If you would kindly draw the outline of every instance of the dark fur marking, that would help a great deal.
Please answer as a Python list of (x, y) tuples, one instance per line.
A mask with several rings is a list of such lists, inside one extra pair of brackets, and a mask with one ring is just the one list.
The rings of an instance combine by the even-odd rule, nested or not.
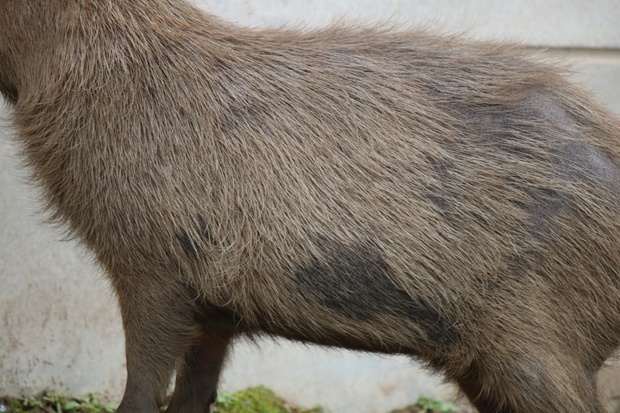
[(229, 107), (227, 111), (224, 111), (219, 119), (218, 128), (223, 132), (231, 133), (230, 139), (234, 135), (234, 131), (238, 131), (240, 129), (247, 128), (251, 125), (255, 127), (257, 123), (261, 125), (262, 121), (257, 121), (256, 118), (259, 117), (260, 113), (267, 110), (256, 105), (252, 105), (251, 103), (246, 103), (242, 105), (237, 105), (233, 107)]
[(198, 217), (197, 232), (200, 238), (199, 240), (194, 240), (184, 228), (178, 232), (177, 237), (186, 255), (192, 258), (197, 258), (200, 250), (200, 245), (206, 242), (207, 243), (213, 246), (217, 246), (218, 243), (211, 233), (206, 222), (203, 217)]
[(192, 258), (197, 258), (197, 251), (195, 247), (193, 242), (188, 234), (185, 230), (181, 230), (177, 235), (177, 239), (178, 239), (180, 243), (182, 248), (186, 254), (188, 256)]
[(242, 322), (242, 318), (232, 309), (212, 304), (206, 301), (202, 295), (197, 290), (187, 284), (185, 287), (194, 304), (194, 313), (196, 321), (212, 332), (230, 332), (234, 331), (238, 333), (243, 333), (246, 329)]
[(521, 177), (513, 176), (506, 179), (507, 185), (519, 189), (527, 198), (527, 200), (514, 202), (531, 216), (532, 229), (536, 232), (547, 232), (549, 228), (553, 225), (569, 201), (568, 196), (554, 189), (537, 186), (530, 184)]
[(597, 186), (604, 185), (614, 192), (620, 191), (620, 166), (606, 155), (584, 145), (575, 143), (569, 143), (564, 149), (561, 160), (561, 164), (567, 170), (566, 179), (580, 179), (593, 184)]
[(567, 201), (564, 195), (552, 189), (546, 189), (542, 188), (534, 189), (530, 188), (527, 191), (535, 201), (535, 202), (525, 209), (533, 216), (533, 230), (539, 233), (546, 232), (550, 227), (554, 226)]
[[(522, 194), (521, 199), (512, 199), (514, 203), (531, 217), (531, 232), (537, 240), (552, 236), (550, 231), (573, 200), (558, 184), (564, 180), (575, 179), (584, 157), (577, 161), (573, 153), (584, 153), (566, 147), (567, 133), (575, 121), (560, 104), (544, 91), (532, 90), (525, 94), (519, 102), (509, 105), (500, 105), (496, 107), (483, 107), (475, 111), (463, 110), (461, 114), (463, 120), (472, 126), (472, 132), (478, 135), (482, 143), (500, 152), (499, 161), (516, 162), (538, 166), (538, 175), (531, 178), (516, 175), (505, 177), (506, 186), (514, 188)], [(531, 137), (537, 137), (539, 148), (533, 147)], [(552, 185), (546, 180), (556, 181)]]
[(16, 87), (4, 82), (0, 78), (0, 95), (5, 98), (6, 101), (12, 104), (16, 104), (19, 98), (19, 95)]
[(424, 298), (414, 297), (396, 286), (390, 279), (390, 268), (377, 253), (365, 246), (353, 250), (338, 248), (324, 260), (315, 259), (310, 265), (297, 271), (295, 276), (302, 293), (310, 295), (325, 307), (350, 319), (365, 320), (377, 314), (381, 314), (407, 318), (419, 326), (433, 343), (448, 345), (456, 343), (459, 339), (459, 334)]
[(450, 204), (444, 196), (438, 195), (427, 195), (427, 199), (432, 202), (436, 206), (437, 212), (445, 218), (449, 217), (452, 210)]

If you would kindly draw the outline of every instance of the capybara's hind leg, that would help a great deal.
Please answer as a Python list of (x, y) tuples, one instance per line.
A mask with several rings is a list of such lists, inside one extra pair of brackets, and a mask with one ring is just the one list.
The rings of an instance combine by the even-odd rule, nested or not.
[(488, 359), (473, 363), (469, 370), (457, 381), (462, 390), (478, 410), (481, 413), (603, 413), (604, 411), (598, 399), (594, 375), (585, 373), (583, 368), (562, 363), (560, 360), (543, 358), (535, 359), (528, 355), (516, 356), (510, 360)]
[(177, 375), (174, 393), (166, 413), (209, 413), (211, 404), (215, 401), (217, 394), (217, 386), (220, 374), (231, 338), (230, 334), (221, 332), (212, 334), (204, 333), (191, 348), (185, 356), (183, 364), (177, 368)]

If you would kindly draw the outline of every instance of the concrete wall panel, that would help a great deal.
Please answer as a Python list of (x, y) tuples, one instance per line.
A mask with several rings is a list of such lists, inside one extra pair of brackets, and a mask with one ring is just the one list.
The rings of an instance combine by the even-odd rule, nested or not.
[(473, 36), (479, 38), (503, 38), (535, 45), (559, 47), (600, 48), (620, 48), (620, 3), (616, 0), (516, 0), (510, 1), (488, 0), (273, 0), (193, 0), (211, 12), (244, 24), (257, 25), (280, 25), (301, 22), (315, 24), (324, 23), (340, 17), (380, 20), (387, 19), (405, 24), (430, 23), (449, 31), (467, 31)]

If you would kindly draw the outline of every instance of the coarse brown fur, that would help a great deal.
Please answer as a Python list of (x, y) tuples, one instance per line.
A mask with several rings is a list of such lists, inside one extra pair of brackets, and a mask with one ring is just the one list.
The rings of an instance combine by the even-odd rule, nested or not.
[(482, 413), (601, 412), (594, 375), (620, 342), (620, 122), (586, 94), (565, 81), (559, 70), (514, 47), (435, 35), (426, 31), (335, 25), (319, 30), (248, 30), (199, 11), (182, 0), (0, 0), (0, 91), (13, 108), (11, 117), (34, 177), (45, 192), (50, 212), (96, 254), (118, 294), (125, 329), (128, 381), (119, 412), (155, 413), (176, 366), (177, 385), (167, 412), (206, 412), (215, 394), (218, 376), (230, 342), (240, 335), (266, 334), (330, 346), (415, 356), (458, 384)]

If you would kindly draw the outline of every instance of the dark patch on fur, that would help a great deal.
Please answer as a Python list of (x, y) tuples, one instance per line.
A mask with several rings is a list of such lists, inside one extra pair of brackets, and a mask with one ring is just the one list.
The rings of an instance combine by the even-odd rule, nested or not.
[(177, 234), (177, 238), (180, 243), (182, 248), (186, 254), (188, 256), (192, 258), (197, 258), (197, 251), (192, 240), (189, 235), (185, 230), (179, 230), (181, 231)]
[(532, 223), (534, 231), (540, 233), (553, 226), (554, 226), (562, 212), (567, 201), (564, 195), (552, 189), (539, 188), (533, 189), (529, 188), (527, 192), (533, 197), (535, 201), (525, 208), (531, 215), (533, 219), (533, 223)]
[(5, 100), (11, 104), (16, 104), (18, 100), (19, 96), (17, 88), (14, 86), (4, 82), (0, 78), (0, 93)]
[(230, 332), (243, 333), (246, 329), (242, 322), (242, 318), (233, 309), (216, 305), (206, 301), (203, 295), (199, 293), (196, 289), (186, 284), (186, 288), (193, 303), (194, 313), (196, 321), (211, 333), (216, 332)]
[(506, 184), (520, 190), (524, 195), (524, 201), (514, 201), (518, 206), (530, 215), (532, 231), (535, 233), (545, 234), (557, 221), (565, 207), (570, 201), (566, 195), (554, 189), (533, 185), (521, 177), (513, 176), (506, 179)]
[(337, 248), (325, 259), (314, 259), (308, 266), (297, 271), (295, 276), (302, 293), (310, 295), (323, 306), (350, 319), (366, 320), (376, 315), (384, 315), (407, 318), (419, 326), (433, 343), (448, 345), (456, 343), (459, 339), (459, 335), (455, 328), (423, 298), (413, 296), (396, 286), (390, 279), (391, 269), (378, 253), (367, 247), (358, 247), (354, 249)]
[(567, 179), (581, 179), (597, 187), (602, 185), (615, 192), (620, 192), (620, 165), (616, 162), (601, 152), (591, 148), (583, 144), (578, 144), (573, 142), (565, 146), (561, 162), (567, 171)]
[(256, 128), (257, 121), (256, 118), (258, 117), (260, 112), (264, 112), (266, 109), (262, 109), (257, 105), (246, 102), (246, 103), (236, 105), (228, 108), (227, 110), (223, 111), (219, 119), (217, 127), (223, 132), (230, 132), (229, 140), (235, 135), (231, 132), (238, 131), (240, 129), (247, 128), (251, 125)]
[(434, 204), (438, 213), (445, 218), (449, 218), (451, 213), (452, 209), (448, 201), (445, 196), (440, 195), (436, 195), (428, 194), (427, 199)]
[(212, 235), (204, 218), (198, 217), (197, 233), (200, 238), (199, 240), (194, 240), (186, 230), (181, 229), (177, 235), (177, 237), (186, 255), (192, 258), (197, 258), (200, 250), (200, 245), (206, 242), (207, 243), (213, 246), (217, 246), (218, 244), (217, 240)]

